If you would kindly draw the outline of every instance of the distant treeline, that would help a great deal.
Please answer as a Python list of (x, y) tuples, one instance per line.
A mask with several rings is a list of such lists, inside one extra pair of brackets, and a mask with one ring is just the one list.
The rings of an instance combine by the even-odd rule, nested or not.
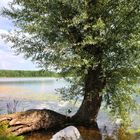
[(61, 74), (60, 74), (53, 72), (40, 70), (38, 71), (31, 71), (17, 70), (0, 70), (0, 77), (61, 77)]

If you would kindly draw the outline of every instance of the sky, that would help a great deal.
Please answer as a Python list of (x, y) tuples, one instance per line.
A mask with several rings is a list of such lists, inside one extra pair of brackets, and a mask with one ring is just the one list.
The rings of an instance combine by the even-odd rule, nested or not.
[[(9, 47), (11, 46), (10, 43), (5, 43), (2, 39), (1, 37), (0, 40), (0, 70), (38, 70), (37, 65), (36, 65), (32, 62), (29, 60), (25, 60), (23, 56), (24, 55), (18, 55), (18, 56), (14, 54), (14, 50), (13, 50)], [(9, 31), (13, 30), (15, 28), (12, 22), (8, 19), (4, 17), (3, 18), (0, 14), (0, 34), (7, 33)], [(2, 7), (6, 7), (8, 6), (8, 2), (13, 1), (11, 0), (0, 0), (0, 9), (1, 11)]]

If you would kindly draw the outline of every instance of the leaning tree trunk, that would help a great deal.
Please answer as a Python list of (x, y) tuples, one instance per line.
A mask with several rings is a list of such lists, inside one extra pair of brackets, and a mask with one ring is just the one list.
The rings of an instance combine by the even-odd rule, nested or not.
[(105, 85), (105, 79), (103, 77), (102, 72), (101, 65), (98, 65), (94, 70), (90, 69), (89, 70), (85, 80), (85, 93), (83, 101), (79, 109), (76, 114), (72, 117), (74, 121), (81, 125), (89, 126), (93, 127), (91, 126), (95, 127), (96, 123), (96, 118), (98, 114), (101, 105), (102, 99), (102, 97), (101, 92)]
[(98, 128), (97, 124), (96, 123), (96, 118), (99, 111), (101, 105), (102, 97), (100, 94), (104, 86), (104, 80), (102, 76), (101, 70), (101, 66), (99, 65), (93, 70), (91, 69), (90, 68), (86, 77), (85, 84), (85, 92), (84, 99), (81, 105), (81, 106), (77, 112), (74, 116), (70, 118), (71, 117), (66, 116), (50, 110), (45, 109), (41, 110), (36, 110), (36, 109), (18, 113), (5, 115), (0, 115), (0, 122), (6, 120), (8, 121), (9, 129), (12, 132), (16, 135), (19, 135), (24, 133), (29, 132), (36, 130), (42, 129), (43, 128), (47, 129), (60, 127), (61, 128), (69, 124), (77, 124), (79, 125), (91, 127), (91, 126), (94, 127)]

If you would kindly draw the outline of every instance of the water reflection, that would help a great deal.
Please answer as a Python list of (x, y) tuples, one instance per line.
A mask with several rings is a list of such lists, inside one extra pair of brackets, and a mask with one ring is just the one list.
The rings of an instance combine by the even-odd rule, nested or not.
[(115, 130), (114, 131), (112, 134), (110, 134), (106, 131), (102, 132), (96, 129), (94, 129), (82, 127), (69, 126), (57, 132), (48, 132), (44, 130), (35, 132), (33, 132), (30, 134), (26, 135), (26, 136), (25, 140), (140, 140), (140, 132), (134, 133), (130, 133), (124, 128), (119, 128)]
[(102, 136), (100, 132), (100, 131), (93, 129), (88, 129), (84, 127), (77, 127), (73, 126), (69, 126), (55, 133), (44, 131), (46, 130), (39, 132), (40, 131), (36, 132), (33, 132), (27, 136), (26, 136), (25, 140), (102, 140)]

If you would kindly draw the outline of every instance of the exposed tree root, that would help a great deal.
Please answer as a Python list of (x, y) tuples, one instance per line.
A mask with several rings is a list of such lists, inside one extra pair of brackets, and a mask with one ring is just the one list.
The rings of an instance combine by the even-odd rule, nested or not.
[(51, 110), (44, 109), (42, 110), (32, 109), (34, 110), (30, 110), (23, 112), (13, 114), (1, 115), (0, 116), (0, 122), (7, 121), (8, 121), (9, 129), (13, 134), (17, 135), (21, 135), (21, 134), (37, 130), (45, 128), (46, 129), (48, 129), (56, 127), (62, 127), (69, 122), (70, 118), (64, 115), (58, 113)]

